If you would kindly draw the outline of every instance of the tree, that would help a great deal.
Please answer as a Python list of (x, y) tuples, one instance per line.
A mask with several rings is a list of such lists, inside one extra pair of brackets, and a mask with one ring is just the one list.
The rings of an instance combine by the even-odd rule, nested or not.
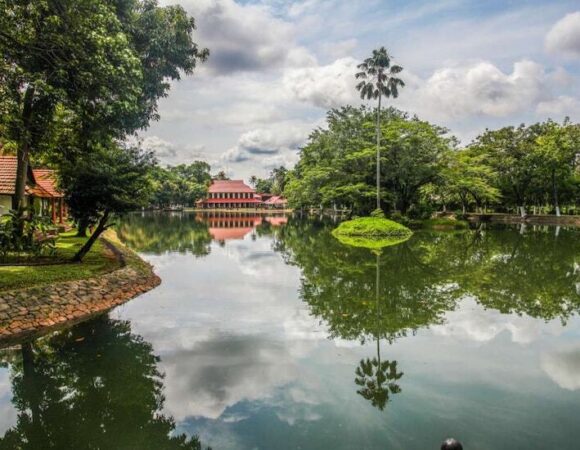
[(135, 148), (123, 148), (111, 142), (109, 145), (100, 147), (91, 153), (83, 155), (74, 161), (61, 165), (61, 170), (62, 183), (71, 214), (76, 220), (82, 220), (91, 225), (97, 225), (87, 241), (75, 255), (72, 260), (80, 262), (89, 251), (96, 240), (104, 231), (112, 225), (111, 220), (113, 216), (126, 213), (146, 205), (149, 198), (151, 185), (149, 173), (153, 165), (153, 159), (152, 154), (143, 152)]
[[(34, 151), (51, 121), (57, 104), (62, 104), (70, 111), (75, 130), (74, 143), (69, 149), (79, 152), (90, 152), (112, 138), (121, 139), (139, 129), (147, 127), (150, 121), (158, 118), (157, 100), (167, 95), (170, 85), (167, 80), (180, 79), (180, 71), (190, 75), (198, 62), (205, 60), (208, 50), (198, 48), (191, 38), (195, 25), (180, 6), (158, 7), (156, 0), (115, 2), (100, 0), (72, 0), (32, 2), (19, 2), (0, 0), (0, 52), (3, 58), (0, 68), (0, 78), (10, 80), (11, 94), (7, 99), (12, 111), (10, 125), (11, 135), (18, 144), (18, 162), (16, 190), (13, 200), (14, 210), (22, 204), (29, 154)], [(59, 158), (72, 156), (62, 154), (56, 149)]]
[(381, 115), (381, 100), (383, 95), (388, 98), (392, 96), (394, 98), (398, 97), (398, 91), (399, 87), (404, 87), (405, 83), (400, 79), (395, 76), (403, 70), (402, 66), (394, 65), (391, 66), (391, 57), (385, 48), (383, 47), (373, 51), (372, 57), (365, 59), (364, 62), (357, 66), (361, 71), (355, 75), (356, 79), (361, 79), (356, 88), (360, 91), (361, 99), (378, 99), (376, 133), (376, 159), (377, 163), (376, 172), (376, 209), (380, 209), (380, 161), (381, 127), (380, 121)]
[(252, 175), (249, 180), (250, 183), (255, 189), (258, 179), (256, 175)]
[(0, 8), (3, 12), (0, 18), (0, 52), (3, 57), (3, 77), (11, 80), (11, 101), (15, 105), (9, 127), (11, 136), (18, 142), (18, 161), (16, 185), (12, 208), (17, 210), (23, 202), (29, 155), (42, 138), (47, 125), (51, 121), (56, 104), (80, 97), (89, 92), (93, 92), (93, 105), (107, 104), (122, 109), (135, 108), (131, 100), (138, 96), (140, 75), (139, 70), (139, 61), (129, 47), (129, 43), (112, 8), (108, 4), (86, 0), (75, 0), (32, 2), (18, 2), (0, 0)]
[(271, 191), (273, 194), (280, 195), (284, 190), (286, 184), (288, 171), (284, 166), (282, 166), (273, 169), (270, 174), (270, 178), (272, 181), (272, 186)]
[(543, 187), (547, 192), (551, 192), (552, 203), (555, 214), (560, 217), (559, 192), (573, 175), (575, 160), (578, 154), (578, 143), (574, 139), (574, 134), (570, 133), (570, 128), (567, 122), (562, 126), (552, 121), (548, 121), (544, 126), (543, 132), (537, 137), (534, 149), (535, 157), (537, 158), (538, 178), (544, 178), (545, 182)]
[[(301, 151), (299, 160), (295, 167), (286, 177), (284, 193), (293, 208), (318, 207), (350, 209), (357, 214), (368, 214), (376, 206), (374, 199), (376, 193), (374, 173), (375, 155), (373, 127), (376, 117), (376, 109), (345, 107), (329, 111), (327, 118), (327, 128), (315, 130)], [(421, 188), (437, 180), (441, 167), (444, 154), (455, 145), (454, 140), (446, 136), (447, 130), (403, 113), (393, 108), (381, 110), (381, 126), (384, 139), (380, 162), (383, 168), (384, 188), (380, 193), (382, 202), (404, 212), (417, 205)]]
[(215, 179), (218, 180), (229, 180), (229, 178), (224, 170), (220, 170), (215, 176)]
[(498, 202), (501, 197), (500, 190), (493, 185), (495, 177), (495, 173), (491, 167), (486, 164), (484, 156), (480, 155), (473, 155), (469, 149), (455, 150), (447, 152), (436, 191), (441, 197), (453, 202), (459, 201), (461, 205), (463, 213), (467, 213), (467, 208), (470, 203), (475, 202), (476, 208), (482, 206), (482, 204), (492, 204)]

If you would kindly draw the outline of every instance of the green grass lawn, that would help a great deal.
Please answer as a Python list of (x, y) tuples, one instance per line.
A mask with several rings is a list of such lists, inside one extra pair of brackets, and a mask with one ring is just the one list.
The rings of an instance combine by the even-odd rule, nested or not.
[(412, 231), (403, 225), (388, 219), (376, 217), (362, 217), (342, 222), (332, 233), (336, 235), (349, 236), (378, 237), (389, 237), (406, 238), (413, 234)]
[[(109, 251), (99, 239), (81, 263), (70, 263), (53, 265), (5, 266), (0, 266), (0, 291), (54, 283), (59, 282), (87, 278), (113, 270), (120, 265), (110, 250)], [(57, 260), (69, 260), (85, 242), (86, 238), (75, 237), (76, 231), (61, 233), (56, 245), (56, 251), (52, 259)]]
[(341, 223), (332, 233), (338, 240), (344, 244), (357, 247), (363, 247), (373, 250), (377, 250), (381, 248), (398, 244), (410, 238), (413, 232), (402, 224), (384, 218), (376, 217), (364, 217), (346, 221)]

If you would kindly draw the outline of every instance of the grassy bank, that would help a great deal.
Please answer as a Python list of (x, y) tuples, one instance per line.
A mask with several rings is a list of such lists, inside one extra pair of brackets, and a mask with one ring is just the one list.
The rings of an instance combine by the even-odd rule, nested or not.
[[(82, 263), (69, 263), (49, 265), (7, 266), (0, 266), (0, 291), (23, 288), (60, 282), (88, 278), (119, 268), (120, 263), (111, 250), (106, 247), (102, 241), (98, 240), (87, 255)], [(53, 258), (56, 261), (69, 260), (86, 241), (86, 238), (75, 237), (75, 230), (67, 233), (62, 233), (56, 243), (56, 252)]]
[(342, 222), (332, 233), (338, 236), (365, 237), (382, 237), (405, 238), (412, 235), (412, 231), (402, 224), (384, 218), (374, 217), (362, 217)]

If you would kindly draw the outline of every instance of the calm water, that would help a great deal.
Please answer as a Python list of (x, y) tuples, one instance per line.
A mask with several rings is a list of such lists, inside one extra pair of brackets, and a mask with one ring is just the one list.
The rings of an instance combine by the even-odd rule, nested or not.
[(163, 282), (159, 288), (97, 319), (20, 348), (3, 350), (0, 376), (0, 449), (195, 449), (197, 444), (189, 439), (197, 435), (203, 446), (216, 450), (245, 449), (437, 449), (444, 437), (455, 436), (469, 449), (512, 449), (580, 448), (580, 319), (580, 230), (548, 228), (491, 228), (462, 232), (416, 233), (409, 241), (376, 254), (340, 244), (328, 233), (333, 224), (280, 217), (197, 218), (192, 214), (131, 216), (119, 229), (122, 238), (154, 265)]

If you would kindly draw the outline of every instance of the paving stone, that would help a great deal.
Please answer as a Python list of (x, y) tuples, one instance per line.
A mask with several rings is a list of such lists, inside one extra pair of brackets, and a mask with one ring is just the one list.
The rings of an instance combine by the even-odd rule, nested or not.
[(31, 332), (40, 333), (47, 331), (56, 325), (62, 325), (69, 321), (77, 322), (98, 312), (103, 312), (159, 285), (160, 279), (154, 273), (151, 268), (145, 273), (140, 273), (131, 267), (126, 266), (98, 277), (85, 280), (78, 280), (60, 283), (56, 285), (10, 291), (0, 293), (0, 346), (3, 340), (14, 339)]

